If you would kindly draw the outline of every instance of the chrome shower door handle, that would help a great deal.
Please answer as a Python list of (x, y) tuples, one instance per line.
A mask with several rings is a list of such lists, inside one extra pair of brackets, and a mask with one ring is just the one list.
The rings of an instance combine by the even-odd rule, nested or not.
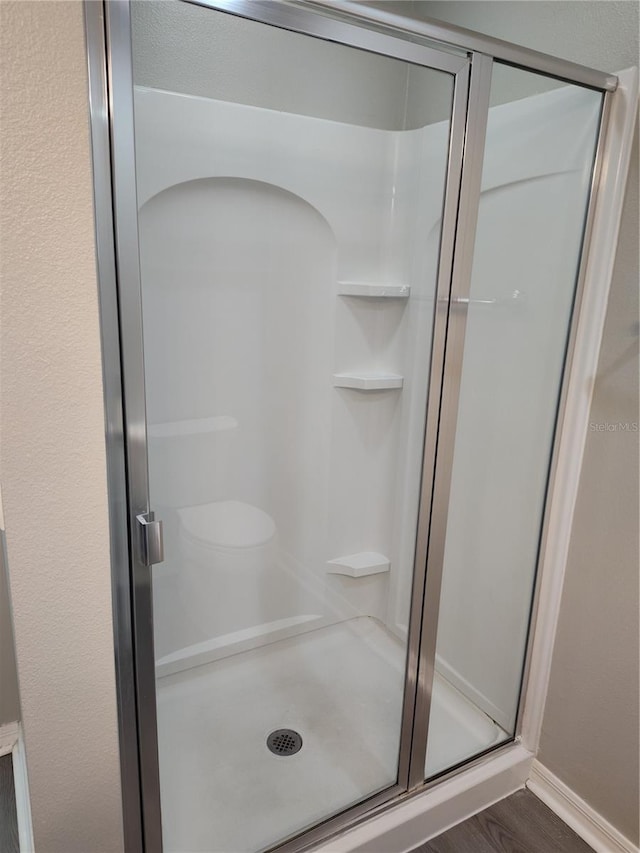
[(140, 559), (144, 566), (151, 566), (164, 560), (163, 525), (161, 520), (155, 520), (155, 513), (151, 511), (145, 514), (138, 514), (136, 518), (138, 533)]

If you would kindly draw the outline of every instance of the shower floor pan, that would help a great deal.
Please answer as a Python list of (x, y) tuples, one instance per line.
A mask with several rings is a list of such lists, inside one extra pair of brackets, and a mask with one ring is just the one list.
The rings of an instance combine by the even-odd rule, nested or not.
[[(405, 652), (402, 644), (374, 619), (361, 617), (305, 633), (158, 680), (157, 699), (164, 844), (165, 853), (256, 853), (395, 782)], [(431, 776), (505, 739), (508, 735), (438, 674), (435, 680), (427, 776)], [(274, 755), (267, 746), (267, 737), (277, 729), (291, 729), (302, 735), (303, 747), (291, 756)]]

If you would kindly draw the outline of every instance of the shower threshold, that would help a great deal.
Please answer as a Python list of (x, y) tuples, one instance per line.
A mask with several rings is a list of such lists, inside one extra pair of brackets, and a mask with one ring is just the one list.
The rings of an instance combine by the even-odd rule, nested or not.
[[(157, 698), (164, 846), (165, 852), (256, 853), (395, 783), (404, 673), (405, 647), (374, 618), (360, 617), (305, 633), (158, 679)], [(426, 775), (431, 776), (507, 738), (507, 734), (438, 674), (435, 681)], [(305, 748), (289, 756), (274, 755), (265, 744), (270, 732), (289, 728), (300, 734)]]

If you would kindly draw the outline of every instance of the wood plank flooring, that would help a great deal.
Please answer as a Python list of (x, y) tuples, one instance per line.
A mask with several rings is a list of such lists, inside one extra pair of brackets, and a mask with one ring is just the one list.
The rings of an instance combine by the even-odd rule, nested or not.
[(522, 790), (415, 849), (412, 853), (593, 853), (592, 849), (535, 796), (526, 790)]
[(9, 754), (0, 757), (0, 853), (18, 853), (19, 849), (17, 820), (12, 758)]

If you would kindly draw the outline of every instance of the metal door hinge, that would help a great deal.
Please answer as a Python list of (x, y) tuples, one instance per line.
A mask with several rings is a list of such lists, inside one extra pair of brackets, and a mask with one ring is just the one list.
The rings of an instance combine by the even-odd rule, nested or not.
[(154, 513), (151, 511), (145, 514), (140, 514), (136, 516), (136, 520), (138, 527), (139, 536), (140, 558), (142, 563), (147, 566), (162, 562), (164, 559), (163, 526), (161, 520), (155, 520)]

